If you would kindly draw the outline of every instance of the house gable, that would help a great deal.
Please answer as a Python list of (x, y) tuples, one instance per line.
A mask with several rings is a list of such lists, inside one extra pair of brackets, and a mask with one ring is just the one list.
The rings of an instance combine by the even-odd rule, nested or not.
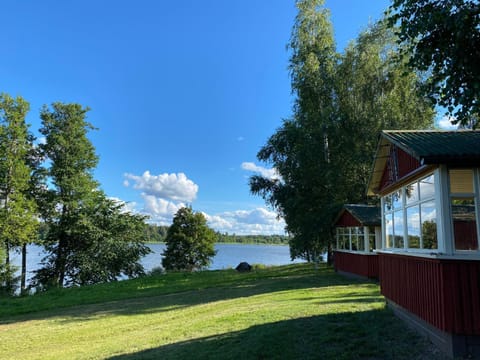
[(351, 213), (346, 210), (343, 210), (342, 213), (338, 219), (335, 224), (335, 227), (350, 227), (363, 226), (363, 224), (354, 217)]
[(392, 144), (390, 148), (389, 154), (384, 168), (382, 177), (380, 183), (379, 192), (393, 184), (398, 182), (407, 177), (418, 169), (422, 166), (419, 160), (410, 155), (400, 148)]

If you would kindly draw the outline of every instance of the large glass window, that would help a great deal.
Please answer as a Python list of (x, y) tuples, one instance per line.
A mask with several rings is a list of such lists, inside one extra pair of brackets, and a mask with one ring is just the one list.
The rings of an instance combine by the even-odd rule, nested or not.
[(385, 248), (405, 249), (438, 249), (436, 226), (436, 211), (434, 199), (435, 195), (435, 175), (431, 174), (417, 181), (411, 183), (405, 186), (391, 194), (386, 195), (383, 199), (384, 203), (383, 213), (385, 226)]
[(477, 229), (477, 216), (476, 211), (473, 170), (469, 169), (449, 169), (449, 181), (450, 185), (452, 221), (453, 223), (455, 249), (465, 251), (476, 251), (479, 249)]
[[(354, 251), (365, 251), (365, 232), (363, 227), (337, 227), (336, 231), (337, 239), (337, 248), (340, 249)], [(375, 236), (375, 233), (372, 234)], [(374, 245), (374, 238), (373, 243)]]

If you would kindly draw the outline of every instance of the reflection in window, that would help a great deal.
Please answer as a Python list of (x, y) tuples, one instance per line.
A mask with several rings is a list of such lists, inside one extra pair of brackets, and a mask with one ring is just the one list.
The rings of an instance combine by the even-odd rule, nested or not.
[(454, 233), (455, 245), (455, 250), (478, 250), (477, 226), (475, 214), (475, 203), (473, 197), (467, 198), (461, 197), (463, 198), (452, 198), (452, 212)]
[(393, 207), (394, 209), (398, 209), (402, 207), (402, 191), (400, 190), (398, 191), (393, 193), (392, 195)]
[[(357, 251), (365, 251), (365, 233), (363, 227), (337, 227), (336, 232), (338, 244), (337, 248), (342, 250)], [(373, 244), (375, 244), (375, 232), (373, 229)]]
[(401, 210), (399, 211), (395, 211), (394, 214), (394, 247), (397, 248), (403, 248), (404, 246), (404, 239), (403, 222), (404, 224), (403, 217), (403, 211)]
[(421, 180), (420, 180), (419, 184), (420, 192), (420, 199), (423, 200), (429, 199), (434, 197), (435, 193), (434, 175), (433, 174), (429, 176)]
[[(383, 198), (384, 204), (383, 213), (385, 224), (385, 248), (430, 249), (438, 249), (436, 226), (436, 210), (434, 201), (435, 193), (435, 174), (431, 174), (419, 180), (413, 182), (403, 187), (399, 190)], [(402, 200), (402, 194), (404, 194), (404, 198)]]
[(351, 250), (355, 251), (358, 250), (358, 237), (357, 233), (356, 228), (350, 228), (351, 232)]
[(423, 248), (428, 249), (438, 249), (437, 233), (436, 222), (436, 210), (434, 201), (430, 201), (423, 204), (421, 206), (422, 238)]
[(388, 195), (384, 197), (384, 212), (391, 211), (393, 209), (392, 204), (392, 195)]
[(477, 216), (475, 208), (475, 198), (473, 182), (473, 169), (449, 169), (449, 176), (451, 199), (451, 207), (454, 237), (455, 250), (474, 251), (479, 249), (477, 229)]
[(406, 200), (407, 204), (410, 204), (418, 201), (419, 200), (418, 187), (418, 183), (415, 182), (406, 186), (405, 191)]
[(357, 242), (358, 240), (357, 249), (360, 251), (364, 251), (365, 249), (365, 242), (364, 231), (363, 227), (357, 227), (357, 235), (358, 233)]
[(420, 214), (419, 205), (407, 208), (407, 236), (408, 242), (407, 247), (410, 248), (417, 248), (415, 249), (421, 248), (420, 237)]
[(391, 213), (385, 215), (385, 247), (388, 248), (393, 248), (393, 214)]
[(372, 250), (376, 249), (375, 236), (375, 228), (373, 227), (369, 227), (369, 233), (368, 237), (369, 251), (374, 251)]

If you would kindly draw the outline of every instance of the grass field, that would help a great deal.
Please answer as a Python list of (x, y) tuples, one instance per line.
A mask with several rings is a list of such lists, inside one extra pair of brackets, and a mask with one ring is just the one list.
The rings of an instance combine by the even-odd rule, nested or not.
[(386, 307), (377, 284), (343, 278), (325, 266), (317, 270), (307, 263), (258, 270), (244, 275), (231, 270), (199, 272), (191, 274), (177, 273), (96, 286), (63, 290), (22, 298), (0, 300), (0, 359), (269, 359), (423, 359), (442, 358), (428, 342), (408, 330)]

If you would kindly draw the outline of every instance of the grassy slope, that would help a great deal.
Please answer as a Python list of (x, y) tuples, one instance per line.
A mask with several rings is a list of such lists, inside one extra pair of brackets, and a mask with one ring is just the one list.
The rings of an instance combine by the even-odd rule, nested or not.
[(432, 358), (431, 346), (422, 339), (410, 332), (386, 309), (377, 284), (344, 279), (325, 267), (315, 271), (308, 263), (254, 271), (248, 274), (239, 274), (233, 271), (214, 271), (192, 274), (172, 274), (111, 284), (59, 291), (25, 298), (1, 300), (0, 305), (0, 359), (7, 359), (270, 359), (340, 359), (363, 358), (368, 359), (393, 358), (397, 359)]

